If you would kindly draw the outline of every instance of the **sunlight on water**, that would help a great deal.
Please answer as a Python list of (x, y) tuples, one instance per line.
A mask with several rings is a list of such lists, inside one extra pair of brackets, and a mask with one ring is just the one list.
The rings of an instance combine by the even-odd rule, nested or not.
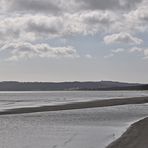
[(25, 107), (30, 106), (28, 107), (35, 106), (50, 105), (55, 104), (66, 103), (70, 102), (87, 101), (96, 100), (120, 98), (133, 97), (148, 96), (148, 91), (53, 91), (49, 92), (0, 92), (0, 110), (12, 108)]
[[(35, 113), (16, 115), (6, 115), (0, 116), (0, 148), (65, 148), (103, 148), (120, 136), (127, 128), (131, 123), (144, 117), (148, 116), (148, 104), (139, 104), (135, 105), (128, 105), (97, 108), (80, 109), (74, 110), (63, 111), (49, 112)], [(64, 103), (62, 102), (80, 101), (93, 100), (115, 98), (119, 98), (143, 96), (148, 96), (148, 91), (121, 91), (115, 92), (111, 91), (106, 92), (100, 91), (102, 92), (0, 92), (0, 109), (13, 108), (24, 106), (38, 106), (47, 104)]]

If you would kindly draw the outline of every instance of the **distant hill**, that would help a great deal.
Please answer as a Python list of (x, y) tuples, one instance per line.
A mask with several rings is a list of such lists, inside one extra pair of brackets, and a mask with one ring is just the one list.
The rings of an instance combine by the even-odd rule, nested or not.
[(2, 81), (4, 82), (0, 82), (0, 91), (50, 91), (67, 90), (148, 90), (148, 85), (141, 84), (135, 83), (130, 83), (116, 82), (108, 81), (88, 82), (77, 82), (79, 81), (71, 82), (61, 82), (57, 83), (51, 82), (25, 82), (7, 81)]

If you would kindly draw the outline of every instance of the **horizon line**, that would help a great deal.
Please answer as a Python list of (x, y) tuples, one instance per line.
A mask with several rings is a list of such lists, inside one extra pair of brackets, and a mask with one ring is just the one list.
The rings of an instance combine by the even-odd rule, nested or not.
[(1, 80), (0, 83), (5, 82), (12, 82), (27, 83), (71, 83), (78, 82), (82, 83), (89, 82), (95, 82), (93, 83), (98, 82), (111, 82), (124, 83), (128, 83), (133, 84), (131, 83), (138, 84), (148, 84), (148, 81), (147, 83), (145, 82), (146, 83), (142, 82), (129, 82), (125, 81), (111, 80), (81, 80), (83, 81), (79, 80), (70, 80), (72, 81), (69, 80), (65, 81), (67, 80), (63, 81), (36, 81), (38, 80), (32, 81), (28, 81), (14, 80)]

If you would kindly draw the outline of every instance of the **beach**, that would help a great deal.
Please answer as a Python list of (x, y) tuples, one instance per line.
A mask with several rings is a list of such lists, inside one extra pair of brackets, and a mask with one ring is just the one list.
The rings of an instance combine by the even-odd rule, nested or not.
[[(100, 95), (102, 92), (87, 92), (87, 94), (84, 92), (68, 92), (64, 92), (63, 96), (63, 101), (53, 102), (49, 101), (54, 99), (52, 99), (51, 93), (42, 94), (36, 93), (31, 94), (27, 93), (7, 93), (1, 94), (1, 104), (4, 104), (0, 111), (0, 147), (3, 148), (46, 148), (103, 148), (113, 146), (116, 142), (118, 138), (120, 139), (121, 135), (126, 132), (130, 125), (142, 119), (147, 117), (148, 111), (148, 98), (145, 91), (137, 97), (132, 97), (128, 94), (129, 97), (124, 97), (123, 92), (119, 92), (118, 96), (114, 98), (98, 98), (98, 101), (96, 98), (86, 99), (87, 97)], [(62, 95), (61, 91), (58, 95), (55, 91), (53, 96), (60, 96)], [(66, 99), (71, 97), (74, 100), (70, 101)], [(107, 95), (107, 92), (103, 92), (103, 94)], [(108, 95), (109, 97), (111, 92), (110, 91)], [(39, 101), (44, 99), (44, 102)], [(142, 139), (137, 139), (137, 141), (140, 140), (142, 141)], [(125, 148), (124, 144), (121, 145)], [(116, 94), (113, 91), (112, 94)], [(40, 97), (44, 95), (46, 97)], [(39, 96), (39, 100), (36, 96)], [(19, 98), (22, 96), (21, 100)], [(122, 94), (122, 98), (120, 97)], [(46, 104), (46, 102), (50, 102)], [(30, 106), (28, 105), (30, 102)]]
[(148, 117), (146, 118), (145, 118), (131, 125), (125, 133), (117, 140), (108, 146), (106, 147), (109, 148), (147, 148), (148, 146), (148, 139), (147, 141), (148, 133)]

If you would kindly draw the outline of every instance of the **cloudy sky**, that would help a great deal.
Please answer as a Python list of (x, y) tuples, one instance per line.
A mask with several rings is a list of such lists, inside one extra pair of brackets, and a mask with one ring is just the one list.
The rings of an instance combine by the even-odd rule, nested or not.
[(112, 80), (130, 82), (137, 82), (148, 83), (148, 24), (148, 0), (53, 0), (0, 0), (0, 81), (8, 80), (29, 81), (73, 81), (77, 80), (82, 81), (93, 80), (91, 81), (108, 80)]

